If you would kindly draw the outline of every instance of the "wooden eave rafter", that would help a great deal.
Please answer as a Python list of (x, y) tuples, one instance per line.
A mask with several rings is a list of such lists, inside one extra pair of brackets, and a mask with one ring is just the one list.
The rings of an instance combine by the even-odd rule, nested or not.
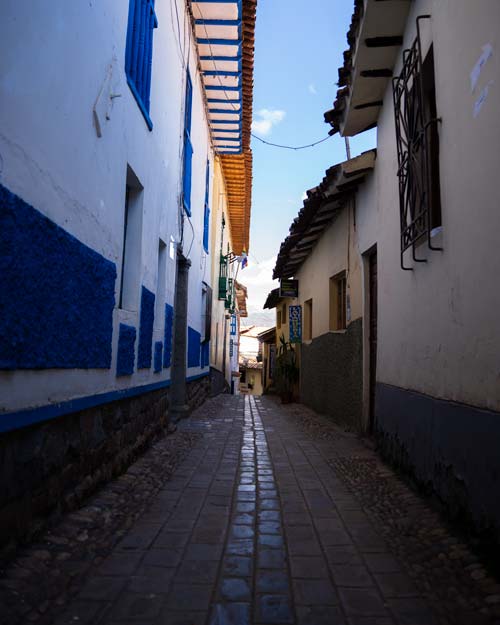
[(273, 275), (274, 278), (291, 278), (311, 253), (315, 245), (325, 230), (336, 218), (344, 206), (346, 199), (352, 196), (358, 186), (373, 169), (376, 156), (376, 150), (371, 150), (328, 169), (325, 176), (320, 185), (308, 191), (302, 208), (290, 227), (290, 234), (281, 245)]
[[(221, 2), (214, 0), (190, 0), (195, 22), (195, 30), (206, 95), (214, 148), (219, 157), (226, 186), (228, 210), (234, 254), (240, 255), (244, 249), (248, 251), (249, 245), (252, 181), (252, 153), (250, 148), (253, 99), (253, 78), (256, 8), (258, 0), (225, 0)], [(225, 129), (237, 134), (236, 141), (225, 141), (220, 132)], [(221, 39), (218, 33), (223, 31), (225, 39)], [(238, 128), (233, 130), (236, 120)], [(229, 115), (236, 119), (227, 119)]]
[(387, 85), (390, 80), (399, 49), (402, 42), (411, 0), (355, 0), (351, 23), (347, 36), (348, 48), (344, 53), (344, 64), (338, 71), (338, 89), (333, 108), (324, 114), (325, 121), (333, 127), (331, 133), (339, 132), (344, 136), (353, 136), (376, 125)]

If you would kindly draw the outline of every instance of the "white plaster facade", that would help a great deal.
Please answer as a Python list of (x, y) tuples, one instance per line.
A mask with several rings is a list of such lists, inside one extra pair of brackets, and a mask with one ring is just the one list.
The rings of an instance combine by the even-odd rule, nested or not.
[[(429, 251), (425, 244), (419, 247), (419, 256), (427, 258), (427, 263), (414, 264), (411, 272), (401, 271), (399, 261), (399, 242), (400, 232), (395, 127), (391, 84), (387, 88), (378, 122), (377, 140), (378, 154), (375, 172), (377, 201), (373, 212), (383, 226), (377, 229), (379, 274), (379, 329), (377, 381), (421, 392), (435, 397), (498, 411), (500, 407), (500, 326), (498, 319), (500, 292), (496, 287), (500, 273), (498, 190), (496, 178), (498, 174), (500, 135), (498, 112), (500, 108), (500, 4), (494, 0), (483, 0), (478, 4), (462, 0), (419, 0), (411, 4), (403, 42), (394, 71), (395, 76), (401, 71), (401, 52), (412, 43), (416, 35), (416, 17), (431, 13), (432, 19), (422, 23), (423, 56), (433, 41), (437, 113), (443, 120), (439, 125), (439, 157), (441, 189), (442, 232), (435, 240), (444, 247), (442, 252)], [(472, 91), (470, 74), (483, 53), (484, 46), (491, 46), (493, 52), (482, 67), (476, 87)], [(482, 106), (475, 116), (474, 109), (483, 97)]]
[[(17, 411), (85, 396), (166, 381), (170, 375), (170, 368), (154, 375), (153, 368), (134, 371), (133, 375), (120, 377), (115, 374), (119, 322), (139, 326), (140, 284), (156, 294), (159, 238), (166, 244), (165, 301), (173, 305), (175, 281), (175, 246), (182, 241), (183, 251), (190, 259), (188, 325), (200, 332), (202, 323), (202, 281), (210, 283), (210, 256), (202, 249), (206, 163), (213, 160), (204, 99), (190, 20), (184, 3), (179, 3), (179, 31), (172, 20), (170, 3), (156, 2), (157, 27), (153, 39), (150, 117), (154, 126), (150, 132), (129, 87), (124, 70), (129, 2), (51, 2), (49, 11), (46, 2), (39, 0), (26, 4), (5, 0), (0, 8), (0, 182), (72, 235), (117, 265), (115, 298), (118, 303), (123, 239), (127, 166), (131, 168), (142, 186), (142, 236), (140, 278), (137, 291), (137, 306), (122, 311), (116, 304), (113, 316), (113, 352), (110, 370), (88, 369), (17, 370), (0, 372), (0, 411)], [(193, 83), (192, 138), (193, 150), (191, 204), (193, 215), (182, 224), (180, 204), (185, 90), (187, 66)], [(163, 317), (155, 320), (153, 341), (163, 338)], [(188, 376), (195, 376), (208, 369), (188, 368)], [(100, 137), (95, 123), (100, 124)]]

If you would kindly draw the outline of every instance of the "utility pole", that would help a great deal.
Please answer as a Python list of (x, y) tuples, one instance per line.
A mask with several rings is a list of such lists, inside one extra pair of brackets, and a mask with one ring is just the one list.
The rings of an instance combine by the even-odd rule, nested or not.
[(351, 159), (351, 155), (349, 139), (348, 137), (344, 137), (345, 141), (346, 152), (347, 156), (347, 160), (349, 160)]

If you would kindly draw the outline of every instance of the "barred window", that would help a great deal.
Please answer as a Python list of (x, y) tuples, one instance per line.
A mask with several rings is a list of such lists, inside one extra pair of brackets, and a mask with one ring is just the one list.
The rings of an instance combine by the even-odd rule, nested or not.
[(403, 65), (400, 75), (393, 79), (393, 89), (398, 165), (401, 241), (401, 267), (406, 270), (412, 270), (405, 265), (405, 253), (410, 250), (414, 262), (427, 262), (422, 258), (416, 256), (416, 247), (421, 243), (427, 241), (429, 249), (440, 249), (432, 245), (432, 236), (441, 223), (440, 183), (439, 168), (439, 139), (435, 89), (434, 56), (432, 44), (424, 60), (422, 56), (420, 34), (420, 21), (431, 16), (420, 16), (417, 20), (417, 36), (412, 46), (403, 52)]

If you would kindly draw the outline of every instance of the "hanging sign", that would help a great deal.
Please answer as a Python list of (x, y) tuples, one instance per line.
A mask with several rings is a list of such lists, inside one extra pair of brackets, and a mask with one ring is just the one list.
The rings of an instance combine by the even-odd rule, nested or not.
[(298, 298), (298, 293), (299, 281), (291, 279), (281, 279), (280, 284), (280, 297), (285, 298)]
[(302, 343), (302, 312), (300, 304), (295, 306), (289, 306), (289, 339), (290, 343)]

